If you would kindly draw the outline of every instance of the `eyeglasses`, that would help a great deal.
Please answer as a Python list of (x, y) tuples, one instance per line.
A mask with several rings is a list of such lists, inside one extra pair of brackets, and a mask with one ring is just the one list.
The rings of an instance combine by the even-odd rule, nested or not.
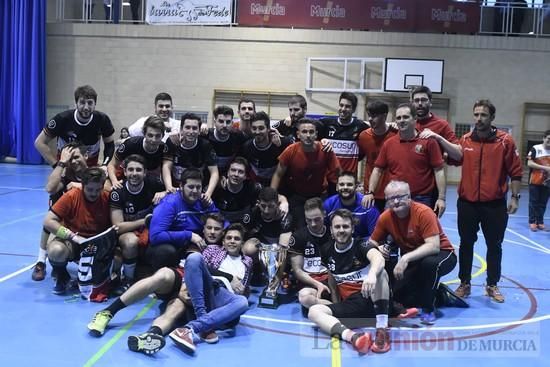
[(403, 201), (410, 199), (410, 194), (403, 194), (401, 195), (396, 195), (388, 197), (386, 197), (387, 204), (390, 206)]

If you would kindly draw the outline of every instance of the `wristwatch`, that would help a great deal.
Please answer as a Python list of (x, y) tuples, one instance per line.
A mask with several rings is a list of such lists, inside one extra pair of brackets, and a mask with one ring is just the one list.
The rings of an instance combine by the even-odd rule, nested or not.
[(511, 197), (516, 199), (519, 200), (520, 200), (521, 196), (521, 194), (517, 193), (519, 194), (512, 194)]
[(67, 163), (60, 161), (58, 161), (57, 163), (57, 167), (58, 166), (62, 168), (66, 168), (67, 167)]

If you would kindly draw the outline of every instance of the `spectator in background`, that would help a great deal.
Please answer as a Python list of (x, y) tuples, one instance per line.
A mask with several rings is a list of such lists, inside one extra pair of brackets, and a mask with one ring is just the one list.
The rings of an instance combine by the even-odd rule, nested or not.
[[(173, 105), (172, 98), (168, 93), (162, 92), (155, 95), (154, 106), (154, 114), (161, 118), (164, 122), (166, 130), (163, 137), (163, 141), (166, 142), (169, 136), (169, 135), (179, 133), (180, 121), (172, 118)], [(129, 129), (130, 136), (143, 136), (143, 126), (145, 122), (150, 116), (143, 116), (127, 128)]]
[(527, 164), (530, 169), (529, 190), (529, 226), (532, 231), (542, 230), (546, 230), (544, 223), (544, 215), (550, 192), (550, 130), (544, 131), (543, 143), (533, 146), (529, 152), (527, 158)]

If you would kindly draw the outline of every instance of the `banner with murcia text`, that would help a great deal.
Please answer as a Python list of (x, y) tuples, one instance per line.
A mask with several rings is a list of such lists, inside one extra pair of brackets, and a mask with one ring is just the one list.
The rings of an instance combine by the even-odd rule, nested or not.
[(417, 32), (476, 33), (479, 27), (479, 17), (480, 11), (479, 4), (472, 2), (458, 2), (451, 0), (300, 0), (239, 0), (237, 8), (237, 21), (240, 26), (285, 27), (323, 29), (346, 29), (380, 31)]
[(147, 0), (145, 23), (157, 25), (219, 25), (232, 23), (232, 0)]

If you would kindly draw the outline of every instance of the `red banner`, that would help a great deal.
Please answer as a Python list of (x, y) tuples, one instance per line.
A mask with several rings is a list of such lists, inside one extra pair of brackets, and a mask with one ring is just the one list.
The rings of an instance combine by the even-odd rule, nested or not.
[(451, 0), (299, 0), (239, 0), (237, 10), (237, 20), (240, 26), (290, 27), (321, 29), (349, 29), (379, 31), (420, 32), (477, 33), (479, 26), (480, 7), (477, 3), (456, 2)]

